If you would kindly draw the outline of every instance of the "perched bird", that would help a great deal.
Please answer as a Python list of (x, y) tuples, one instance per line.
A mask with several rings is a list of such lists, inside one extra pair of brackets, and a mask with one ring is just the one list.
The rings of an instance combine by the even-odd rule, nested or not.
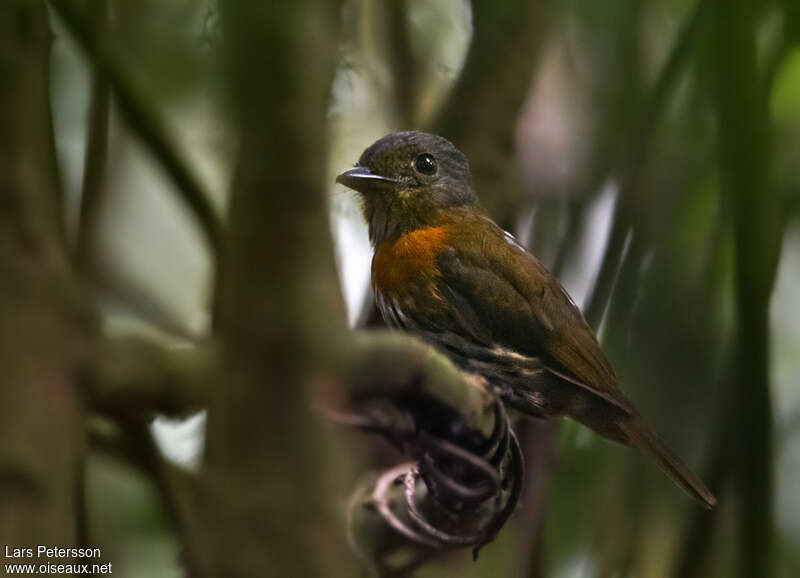
[(365, 149), (356, 166), (339, 175), (336, 181), (358, 192), (363, 200), (363, 210), (374, 249), (371, 277), (377, 305), (389, 326), (413, 332), (442, 350), (464, 369), (481, 374), (499, 389), (506, 402), (518, 411), (538, 417), (569, 416), (611, 440), (639, 448), (654, 458), (662, 470), (690, 495), (710, 509), (716, 500), (697, 476), (660, 439), (637, 412), (620, 388), (616, 375), (589, 325), (557, 279), (531, 254), (480, 210), (471, 183), (468, 160), (455, 146), (441, 136), (413, 131), (389, 134)]

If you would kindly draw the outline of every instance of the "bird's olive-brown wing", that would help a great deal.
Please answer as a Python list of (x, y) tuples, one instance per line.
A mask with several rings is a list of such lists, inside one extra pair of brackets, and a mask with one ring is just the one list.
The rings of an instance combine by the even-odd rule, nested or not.
[(618, 387), (616, 375), (581, 313), (557, 280), (537, 259), (523, 248), (507, 233), (486, 218), (476, 217), (474, 221), (458, 228), (451, 242), (439, 255), (439, 291), (459, 313), (448, 316), (451, 325), (465, 322), (463, 327), (450, 326), (446, 329), (466, 337), (476, 333), (495, 346), (506, 348), (524, 355), (542, 358), (551, 372), (606, 399), (625, 411), (630, 411), (630, 404)]

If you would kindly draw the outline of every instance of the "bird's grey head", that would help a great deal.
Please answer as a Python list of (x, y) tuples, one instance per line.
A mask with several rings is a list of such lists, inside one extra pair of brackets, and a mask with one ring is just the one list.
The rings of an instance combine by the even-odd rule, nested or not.
[(370, 238), (374, 244), (426, 225), (438, 212), (449, 208), (475, 204), (477, 200), (472, 188), (468, 160), (450, 141), (436, 135), (415, 131), (406, 131), (386, 135), (374, 143), (364, 151), (355, 167), (339, 175), (336, 180), (359, 193), (363, 201), (364, 214), (370, 229)]

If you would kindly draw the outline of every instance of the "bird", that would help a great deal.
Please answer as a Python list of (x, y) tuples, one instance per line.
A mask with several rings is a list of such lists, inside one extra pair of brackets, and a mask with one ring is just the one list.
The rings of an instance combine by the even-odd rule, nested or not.
[(355, 166), (337, 175), (336, 182), (356, 191), (360, 199), (372, 246), (371, 284), (377, 306), (388, 326), (415, 334), (447, 355), (461, 369), (482, 375), (514, 410), (535, 418), (569, 417), (585, 425), (607, 439), (637, 448), (650, 456), (669, 478), (706, 508), (712, 508), (717, 501), (699, 477), (667, 446), (637, 411), (621, 389), (615, 371), (605, 355), (591, 327), (557, 278), (531, 253), (484, 212), (475, 193), (466, 156), (442, 136), (418, 131), (400, 131), (384, 136), (365, 149)]

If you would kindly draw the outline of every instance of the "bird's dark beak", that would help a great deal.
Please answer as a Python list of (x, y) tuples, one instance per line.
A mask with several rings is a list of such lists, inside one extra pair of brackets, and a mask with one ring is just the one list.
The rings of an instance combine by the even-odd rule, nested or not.
[(369, 168), (361, 166), (357, 166), (340, 174), (336, 178), (336, 182), (346, 186), (363, 194), (380, 189), (387, 188), (396, 183), (396, 180), (376, 174), (372, 173)]

